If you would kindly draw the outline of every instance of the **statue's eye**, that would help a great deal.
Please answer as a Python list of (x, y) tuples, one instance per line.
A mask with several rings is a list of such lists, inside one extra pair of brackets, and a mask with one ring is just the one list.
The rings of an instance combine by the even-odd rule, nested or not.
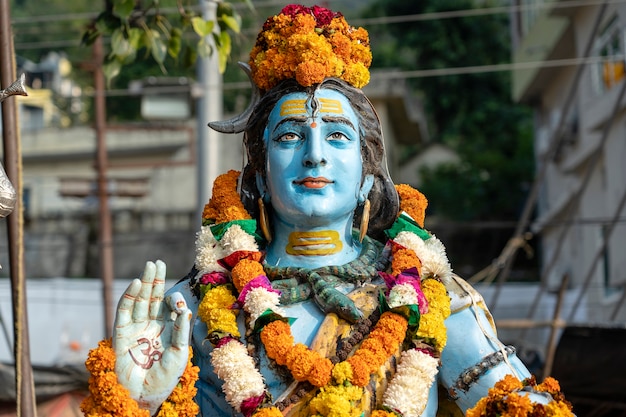
[(344, 133), (340, 132), (334, 132), (328, 136), (327, 140), (334, 141), (350, 141), (350, 137), (349, 139)]
[(300, 138), (297, 134), (293, 133), (287, 133), (280, 136), (276, 139), (276, 141), (281, 142), (289, 142), (298, 141)]

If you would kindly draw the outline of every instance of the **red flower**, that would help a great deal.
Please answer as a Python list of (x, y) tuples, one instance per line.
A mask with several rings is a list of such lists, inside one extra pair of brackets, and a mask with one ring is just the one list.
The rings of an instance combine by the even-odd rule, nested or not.
[(311, 9), (308, 7), (302, 5), (294, 4), (290, 4), (286, 6), (281, 10), (282, 14), (291, 16), (293, 18), (300, 14), (307, 14), (311, 13)]
[(325, 8), (316, 5), (312, 7), (312, 12), (317, 22), (317, 27), (322, 27), (329, 24), (333, 18), (342, 16), (339, 12), (336, 13), (329, 9)]

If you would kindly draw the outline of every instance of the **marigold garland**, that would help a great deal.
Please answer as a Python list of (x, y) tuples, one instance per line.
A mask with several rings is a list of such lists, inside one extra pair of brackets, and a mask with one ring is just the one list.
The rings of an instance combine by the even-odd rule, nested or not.
[[(548, 377), (541, 384), (537, 384), (533, 377), (521, 381), (511, 375), (507, 375), (489, 390), (488, 395), (480, 400), (473, 408), (467, 410), (466, 417), (486, 417), (494, 415), (510, 416), (557, 417), (573, 417), (571, 404), (565, 400), (558, 383), (554, 378)], [(552, 396), (553, 401), (546, 405), (532, 402), (527, 396), (520, 393), (526, 386), (537, 392), (546, 392)]]
[[(90, 395), (84, 399), (80, 406), (81, 410), (86, 417), (150, 417), (150, 411), (140, 408), (137, 402), (130, 397), (130, 391), (118, 383), (115, 371), (115, 357), (110, 338), (99, 342), (97, 347), (91, 350), (85, 363), (87, 369), (91, 374), (89, 381), (89, 387)], [(188, 417), (196, 416), (199, 412), (199, 408), (194, 400), (197, 390), (194, 385), (198, 378), (199, 368), (192, 365), (191, 359), (193, 353), (190, 346), (188, 363), (177, 385), (159, 410), (157, 417)]]
[(253, 80), (258, 87), (264, 90), (269, 90), (281, 81), (287, 79), (296, 79), (301, 86), (309, 86), (321, 82), (328, 77), (336, 77), (341, 78), (357, 88), (361, 88), (369, 82), (369, 69), (372, 59), (367, 30), (349, 26), (342, 14), (319, 6), (308, 7), (297, 5), (288, 5), (278, 14), (267, 19), (250, 54), (250, 64)]
[(405, 184), (400, 184), (395, 186), (400, 198), (400, 212), (404, 211), (418, 223), (420, 227), (424, 228), (425, 213), (428, 201), (424, 194), (410, 186)]
[(236, 190), (239, 172), (235, 170), (231, 170), (224, 174), (219, 176), (214, 182), (212, 192), (212, 196), (209, 203), (205, 205), (202, 216), (203, 222), (207, 221), (215, 224), (228, 222), (236, 220), (251, 219), (250, 215), (245, 209), (239, 197), (234, 198), (233, 194), (230, 190)]

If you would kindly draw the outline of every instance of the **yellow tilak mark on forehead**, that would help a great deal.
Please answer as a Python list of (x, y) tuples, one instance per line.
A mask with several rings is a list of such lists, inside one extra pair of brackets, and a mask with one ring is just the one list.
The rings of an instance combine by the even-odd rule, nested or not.
[(285, 116), (297, 114), (306, 114), (306, 109), (305, 105), (306, 101), (305, 99), (293, 99), (291, 100), (287, 100), (282, 103), (280, 110), (280, 116)]
[[(291, 100), (287, 100), (282, 103), (280, 110), (280, 116), (298, 115), (307, 114), (306, 103), (306, 99), (293, 99)], [(340, 101), (335, 99), (319, 98), (319, 102), (322, 107), (318, 110), (323, 113), (329, 113), (342, 114), (343, 112), (342, 104)]]
[(340, 101), (335, 99), (319, 98), (319, 101), (321, 105), (320, 111), (324, 113), (336, 113), (340, 114), (343, 113), (342, 104)]

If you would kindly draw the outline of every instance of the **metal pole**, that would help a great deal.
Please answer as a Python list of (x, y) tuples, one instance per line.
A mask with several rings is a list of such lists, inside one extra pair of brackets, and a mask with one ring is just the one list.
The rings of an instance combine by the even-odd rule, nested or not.
[[(21, 200), (22, 190), (21, 165), (21, 158), (17, 117), (17, 107), (14, 99), (10, 99), (2, 102), (3, 143), (4, 163), (7, 174), (17, 193), (18, 197), (14, 211), (7, 217), (7, 227), (9, 242), (9, 255), (15, 338), (14, 345), (16, 380), (16, 391), (17, 413), (18, 417), (31, 417), (36, 415), (36, 404), (32, 368), (30, 358), (30, 350), (28, 328), (28, 318), (26, 300), (26, 289), (24, 273), (23, 244), (23, 216)], [(10, 16), (9, 0), (0, 0), (0, 86), (7, 88), (15, 79), (14, 58)]]
[[(219, 174), (219, 133), (209, 128), (207, 123), (221, 119), (223, 111), (222, 92), (222, 80), (219, 71), (217, 53), (214, 48), (210, 57), (198, 59), (197, 70), (197, 78), (202, 90), (202, 94), (197, 103), (197, 126), (198, 148), (197, 159), (197, 209), (199, 213), (196, 218), (200, 221), (202, 210), (210, 198), (212, 183)], [(199, 0), (204, 20), (215, 20), (217, 4), (213, 1)], [(208, 37), (207, 41), (214, 46), (212, 37)]]
[(106, 144), (106, 113), (105, 90), (105, 80), (102, 68), (103, 58), (103, 48), (102, 37), (98, 37), (93, 46), (94, 76), (95, 97), (94, 95), (96, 145), (97, 189), (99, 208), (99, 232), (98, 236), (100, 269), (103, 288), (104, 320), (105, 327), (104, 332), (107, 338), (112, 337), (113, 323), (113, 300), (112, 296), (113, 286), (113, 254), (111, 216), (108, 201), (108, 185), (107, 176), (108, 158)]

